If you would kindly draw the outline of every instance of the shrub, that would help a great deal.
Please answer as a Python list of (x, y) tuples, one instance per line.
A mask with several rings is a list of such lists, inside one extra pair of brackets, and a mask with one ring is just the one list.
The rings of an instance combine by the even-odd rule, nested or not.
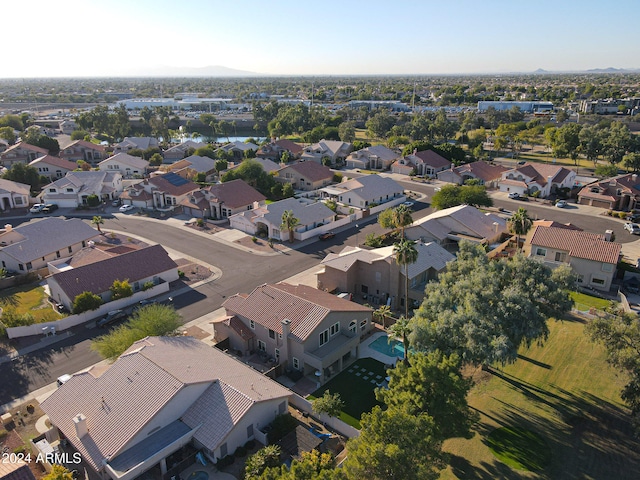
[(129, 297), (133, 295), (133, 290), (127, 279), (123, 280), (119, 280), (115, 279), (111, 287), (109, 288), (111, 292), (112, 296), (112, 300), (115, 300)]
[(179, 270), (178, 271), (179, 278), (183, 278), (185, 277), (185, 273), (183, 271)]
[(376, 248), (382, 247), (384, 242), (382, 236), (378, 237), (373, 233), (369, 233), (366, 237), (364, 244), (371, 247)]
[(95, 207), (99, 205), (101, 203), (99, 198), (97, 195), (93, 194), (91, 195), (89, 195), (86, 200), (89, 207)]
[(103, 303), (101, 297), (89, 291), (86, 291), (75, 297), (73, 304), (73, 313), (78, 314), (86, 311), (93, 310), (97, 309)]
[(144, 291), (148, 290), (154, 287), (154, 285), (153, 281), (148, 281), (143, 284), (142, 289)]
[(199, 217), (196, 221), (196, 223), (197, 227), (202, 228), (204, 227), (205, 223), (204, 219), (200, 218)]
[(625, 213), (627, 212), (618, 212), (618, 217), (621, 219), (625, 219), (627, 214)]

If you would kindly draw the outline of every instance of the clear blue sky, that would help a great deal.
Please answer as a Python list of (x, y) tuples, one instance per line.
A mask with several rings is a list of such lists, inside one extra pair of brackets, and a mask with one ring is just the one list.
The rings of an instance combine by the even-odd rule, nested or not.
[(0, 77), (111, 76), (125, 74), (135, 67), (200, 67), (217, 65), (264, 74), (286, 75), (431, 74), (530, 72), (540, 68), (551, 71), (584, 70), (594, 68), (640, 68), (640, 41), (635, 23), (640, 17), (640, 0), (540, 0), (527, 2), (519, 0), (361, 0), (325, 0), (314, 2), (307, 0), (90, 0), (12, 0), (3, 6), (2, 34), (6, 47), (14, 51), (12, 60), (5, 58), (0, 69)]

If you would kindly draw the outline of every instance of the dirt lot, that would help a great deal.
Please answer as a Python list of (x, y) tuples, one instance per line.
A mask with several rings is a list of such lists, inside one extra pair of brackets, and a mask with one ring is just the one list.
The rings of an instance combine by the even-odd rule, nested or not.
[[(9, 412), (14, 417), (12, 422), (0, 428), (0, 451), (9, 453), (29, 450), (28, 445), (29, 440), (40, 435), (35, 426), (37, 420), (44, 415), (38, 403), (34, 400), (13, 409)], [(44, 473), (42, 468), (35, 462), (31, 462), (29, 465), (36, 478), (41, 478)]]

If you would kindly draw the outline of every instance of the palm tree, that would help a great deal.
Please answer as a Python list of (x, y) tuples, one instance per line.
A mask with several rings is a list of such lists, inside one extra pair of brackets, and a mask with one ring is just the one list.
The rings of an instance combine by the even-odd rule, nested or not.
[(411, 331), (408, 317), (402, 316), (390, 327), (389, 331), (392, 338), (397, 338), (402, 340), (404, 349), (404, 353), (403, 360), (406, 365), (408, 365), (408, 343), (407, 338)]
[(521, 235), (526, 235), (530, 229), (532, 225), (532, 221), (527, 212), (523, 207), (519, 207), (518, 209), (512, 216), (508, 221), (509, 229), (512, 233), (516, 235), (517, 243), (517, 250), (520, 246), (519, 240)]
[(382, 305), (377, 309), (373, 312), (373, 316), (379, 320), (382, 324), (384, 329), (386, 329), (386, 318), (389, 317), (393, 318), (391, 314), (391, 310), (390, 306), (385, 304), (386, 305)]
[(282, 215), (282, 222), (280, 226), (280, 230), (288, 230), (289, 234), (289, 242), (293, 244), (294, 238), (294, 230), (297, 225), (299, 225), (299, 219), (295, 217), (292, 210), (286, 210)]
[(405, 227), (411, 225), (413, 221), (411, 214), (411, 207), (401, 204), (393, 209), (393, 216), (392, 216), (395, 227), (401, 229), (401, 234), (403, 240), (404, 238), (404, 231)]
[(415, 242), (410, 240), (404, 239), (394, 245), (393, 251), (395, 256), (395, 261), (400, 265), (404, 265), (405, 287), (405, 317), (408, 318), (409, 288), (409, 280), (408, 269), (409, 265), (415, 263), (418, 258), (418, 252), (415, 247)]
[(94, 216), (92, 220), (91, 219), (91, 224), (95, 225), (100, 233), (102, 233), (100, 225), (105, 223), (102, 217), (100, 216)]

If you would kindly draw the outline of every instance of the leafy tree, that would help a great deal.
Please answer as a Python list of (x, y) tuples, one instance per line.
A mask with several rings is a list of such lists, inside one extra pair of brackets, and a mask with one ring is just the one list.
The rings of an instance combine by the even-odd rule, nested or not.
[(99, 337), (92, 342), (91, 348), (99, 353), (103, 358), (114, 359), (120, 355), (136, 341), (149, 336), (163, 336), (172, 334), (181, 324), (181, 317), (173, 307), (160, 304), (149, 305), (134, 312), (127, 322), (112, 330), (107, 334)]
[(594, 318), (586, 325), (586, 332), (593, 341), (600, 343), (605, 347), (609, 363), (629, 375), (629, 381), (622, 390), (622, 398), (631, 408), (632, 420), (637, 433), (640, 434), (640, 318), (634, 314), (621, 313), (621, 314)]
[(438, 191), (433, 195), (431, 202), (432, 207), (437, 210), (444, 209), (459, 205), (461, 204), (460, 193), (460, 187), (457, 185), (450, 184), (452, 185), (445, 185)]
[(100, 296), (88, 291), (85, 291), (75, 297), (73, 304), (73, 313), (78, 314), (83, 312), (97, 309), (103, 302)]
[(40, 190), (41, 178), (36, 168), (32, 166), (19, 162), (15, 162), (2, 176), (2, 178), (16, 182), (29, 185), (31, 192), (36, 192)]
[(636, 152), (627, 154), (623, 157), (624, 167), (633, 172), (637, 172), (640, 171), (640, 153), (634, 153)]
[(159, 153), (155, 153), (150, 157), (149, 161), (149, 165), (152, 166), (159, 166), (163, 163), (163, 158), (161, 154)]
[(607, 164), (609, 165), (599, 165), (595, 168), (594, 173), (597, 177), (602, 178), (608, 178), (613, 177), (618, 175), (619, 169), (617, 165)]
[(23, 120), (19, 116), (10, 114), (0, 117), (0, 127), (5, 127), (9, 126), (14, 130), (23, 131), (25, 127)]
[(444, 209), (459, 205), (466, 204), (478, 207), (490, 207), (494, 203), (487, 193), (486, 187), (479, 185), (465, 185), (461, 186), (455, 185), (446, 185), (433, 195), (431, 204), (434, 209)]
[(238, 167), (223, 174), (221, 178), (222, 182), (227, 182), (235, 179), (240, 178), (266, 196), (269, 196), (272, 188), (276, 181), (276, 180), (263, 169), (260, 163), (252, 159), (246, 159)]
[(345, 405), (341, 398), (339, 393), (331, 394), (329, 390), (326, 390), (323, 394), (323, 396), (314, 400), (312, 404), (313, 411), (318, 414), (324, 413), (332, 417), (337, 417), (343, 409)]
[(392, 208), (388, 208), (378, 214), (378, 222), (381, 227), (385, 229), (391, 229), (395, 228), (394, 217), (394, 213)]
[(68, 469), (61, 465), (57, 464), (53, 464), (51, 472), (46, 475), (42, 477), (42, 480), (73, 480), (73, 474)]
[(340, 140), (344, 142), (353, 142), (355, 139), (355, 122), (351, 121), (347, 121), (340, 124), (338, 128), (338, 132)]
[(402, 239), (401, 241), (395, 244), (393, 250), (395, 261), (400, 265), (404, 266), (405, 286), (405, 317), (408, 317), (409, 299), (409, 276), (408, 269), (409, 265), (415, 263), (418, 258), (418, 253), (415, 247), (415, 242), (410, 240)]
[(421, 352), (410, 355), (410, 364), (398, 363), (395, 368), (389, 370), (389, 388), (376, 390), (376, 398), (391, 408), (404, 408), (413, 415), (425, 413), (432, 417), (437, 431), (436, 436), (443, 440), (455, 437), (470, 437), (470, 428), (479, 418), (469, 409), (466, 398), (473, 384), (472, 380), (463, 376), (460, 372), (461, 364), (460, 358), (455, 354), (447, 356), (438, 351), (426, 354)]
[(91, 169), (91, 165), (87, 162), (83, 160), (77, 160), (76, 163), (78, 165), (78, 169), (82, 171), (90, 171)]
[(275, 468), (268, 469), (259, 479), (263, 480), (346, 480), (344, 470), (335, 468), (336, 463), (334, 457), (329, 453), (321, 453), (316, 450), (308, 452), (302, 452), (299, 459), (293, 459), (290, 469), (285, 465)]
[(427, 283), (423, 302), (411, 322), (412, 332), (410, 337), (411, 345), (419, 351), (429, 351), (440, 350), (446, 355), (457, 353), (464, 363), (486, 366), (494, 362), (512, 363), (517, 357), (518, 348), (523, 344), (529, 345), (532, 341), (543, 341), (548, 335), (547, 318), (560, 318), (571, 308), (572, 302), (566, 290), (575, 284), (569, 265), (562, 265), (552, 271), (542, 263), (519, 254), (512, 259), (489, 260), (482, 246), (461, 242), (457, 260), (448, 264), (445, 272), (441, 273), (437, 282)]
[(215, 161), (214, 167), (216, 171), (218, 174), (222, 171), (227, 169), (228, 167), (228, 161), (223, 159), (220, 159)]
[(287, 230), (289, 233), (289, 242), (293, 244), (294, 238), (294, 230), (300, 223), (299, 219), (295, 217), (292, 210), (287, 210), (283, 212), (281, 220), (282, 222), (280, 226), (280, 230)]
[(411, 215), (411, 207), (401, 204), (393, 209), (393, 223), (395, 227), (401, 229), (401, 237), (405, 239), (404, 234), (405, 227), (410, 225), (413, 223), (413, 219)]
[(530, 229), (533, 223), (527, 212), (523, 207), (519, 207), (518, 209), (511, 217), (508, 221), (508, 225), (511, 232), (516, 235), (517, 244), (517, 248), (519, 248), (521, 235), (526, 235)]
[[(389, 305), (384, 304), (379, 307), (373, 313), (374, 318), (378, 320), (382, 325), (385, 330), (386, 328), (386, 318), (394, 318), (391, 314), (391, 309)], [(367, 242), (364, 243), (367, 244)]]
[(395, 121), (388, 111), (382, 110), (377, 113), (370, 118), (366, 123), (366, 127), (372, 136), (378, 138), (383, 138), (387, 137), (388, 133), (395, 123)]
[(9, 145), (11, 145), (15, 144), (16, 139), (16, 135), (13, 128), (8, 126), (4, 126), (6, 127), (0, 127), (0, 138), (6, 140)]
[(578, 152), (578, 148), (580, 145), (580, 140), (579, 136), (582, 126), (575, 123), (568, 123), (555, 130), (551, 144), (554, 154), (559, 157), (571, 157), (577, 165)]
[(396, 408), (383, 409), (376, 405), (371, 412), (362, 414), (360, 435), (349, 440), (347, 447), (349, 454), (342, 466), (349, 480), (390, 480), (401, 479), (434, 480), (439, 478), (439, 470), (446, 466), (442, 449), (442, 442), (439, 438), (436, 426), (432, 418), (426, 414), (413, 415), (404, 409)]
[(632, 145), (632, 137), (627, 125), (623, 124), (620, 122), (612, 122), (603, 143), (604, 149), (604, 154), (608, 157), (611, 164), (615, 164), (619, 163)]
[(50, 137), (46, 135), (40, 135), (32, 142), (28, 142), (35, 146), (45, 149), (50, 153), (48, 154), (55, 156), (59, 154), (60, 148), (59, 143), (57, 140)]
[(264, 446), (253, 455), (249, 456), (245, 464), (244, 475), (244, 480), (260, 480), (264, 471), (270, 468), (279, 468), (282, 463), (280, 459), (281, 450), (280, 446), (276, 444)]
[(90, 133), (85, 130), (79, 129), (72, 132), (70, 138), (75, 141), (76, 140), (83, 140), (87, 137), (90, 137)]
[(131, 286), (127, 280), (117, 280), (116, 278), (110, 288), (111, 294), (111, 299), (115, 300), (129, 297), (133, 295), (133, 290)]
[(95, 225), (99, 232), (100, 233), (102, 233), (101, 228), (100, 226), (105, 223), (102, 217), (100, 216), (94, 216), (91, 221), (91, 224)]
[(90, 194), (92, 195), (88, 195), (86, 201), (88, 206), (93, 207), (95, 207), (99, 205), (100, 204), (100, 200), (98, 196), (94, 194)]

